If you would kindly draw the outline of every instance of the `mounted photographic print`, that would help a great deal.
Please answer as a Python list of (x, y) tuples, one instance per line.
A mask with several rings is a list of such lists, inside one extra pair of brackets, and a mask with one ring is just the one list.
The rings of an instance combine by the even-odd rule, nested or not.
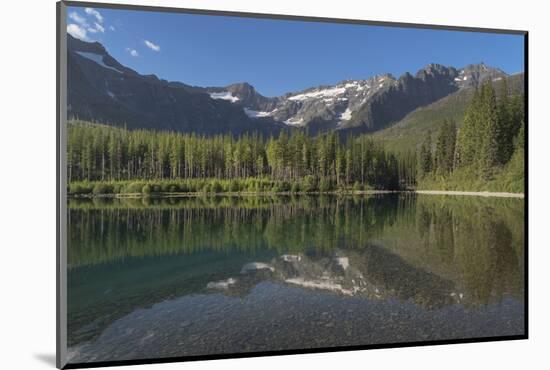
[(121, 5), (60, 2), (58, 14), (58, 368), (68, 368), (363, 349), (527, 338), (526, 158), (527, 31), (498, 30)]

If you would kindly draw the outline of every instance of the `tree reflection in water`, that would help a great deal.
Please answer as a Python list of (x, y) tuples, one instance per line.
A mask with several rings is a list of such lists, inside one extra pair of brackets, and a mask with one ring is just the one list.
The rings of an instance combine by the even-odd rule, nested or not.
[[(185, 296), (220, 294), (246, 300), (254, 290), (268, 283), (297, 288), (347, 299), (363, 299), (367, 301), (396, 302), (429, 311), (455, 306), (467, 310), (478, 310), (508, 298), (523, 301), (524, 219), (523, 200), (437, 196), (394, 195), (368, 196), (222, 197), (115, 199), (69, 199), (69, 282), (68, 297), (70, 346), (93, 341), (115, 321), (141, 308), (149, 308), (156, 303)], [(331, 345), (341, 344), (336, 337)]]

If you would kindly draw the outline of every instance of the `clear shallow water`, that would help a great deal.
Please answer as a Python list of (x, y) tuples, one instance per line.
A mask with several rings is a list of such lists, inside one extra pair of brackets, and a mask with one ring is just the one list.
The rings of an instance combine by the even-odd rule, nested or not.
[(355, 345), (524, 334), (524, 251), (523, 200), (440, 196), (383, 195), (379, 196), (253, 197), (226, 197), (116, 200), (69, 200), (69, 262), (68, 317), (69, 362), (82, 362)]

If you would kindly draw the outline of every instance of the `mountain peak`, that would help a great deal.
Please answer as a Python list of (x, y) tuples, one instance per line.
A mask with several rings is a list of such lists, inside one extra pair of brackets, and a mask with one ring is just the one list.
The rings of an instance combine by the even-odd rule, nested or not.
[(240, 98), (243, 98), (252, 96), (256, 94), (256, 90), (255, 89), (252, 85), (247, 82), (239, 82), (241, 83), (236, 83), (226, 86), (225, 89), (230, 92), (234, 95), (239, 96), (240, 94)]
[(100, 43), (96, 41), (97, 42), (91, 42), (83, 41), (74, 37), (67, 33), (67, 46), (68, 50), (84, 52), (88, 52), (103, 55), (108, 55), (108, 53), (104, 46)]
[(228, 88), (249, 89), (254, 89), (254, 88), (250, 83), (246, 82), (237, 82), (239, 83), (235, 83), (225, 86)]
[(477, 73), (483, 75), (496, 74), (504, 76), (508, 76), (508, 74), (503, 71), (499, 68), (488, 65), (483, 62), (481, 62), (477, 64), (470, 64), (463, 68), (461, 69), (470, 73)]
[(450, 77), (454, 77), (457, 73), (456, 69), (453, 67), (449, 67), (439, 64), (435, 63), (431, 63), (420, 69), (416, 74), (417, 78), (425, 79), (429, 76), (443, 76), (446, 78)]
[(493, 81), (498, 80), (504, 78), (508, 76), (505, 72), (495, 67), (488, 66), (483, 62), (476, 64), (470, 64), (466, 66), (459, 70), (459, 75), (455, 78), (455, 82), (461, 87), (477, 87), (482, 83), (486, 81)]

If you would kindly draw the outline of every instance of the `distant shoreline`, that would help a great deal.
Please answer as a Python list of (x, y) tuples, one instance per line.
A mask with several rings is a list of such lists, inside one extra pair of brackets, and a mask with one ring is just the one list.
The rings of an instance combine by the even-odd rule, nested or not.
[(472, 196), (493, 197), (516, 198), (524, 199), (524, 193), (495, 192), (483, 191), (453, 191), (431, 190), (417, 190), (413, 191), (418, 194), (437, 195), (445, 195), (468, 196)]
[(314, 192), (252, 192), (248, 191), (236, 192), (223, 192), (215, 193), (211, 192), (207, 193), (201, 192), (163, 192), (147, 194), (139, 193), (126, 193), (104, 194), (68, 194), (68, 198), (146, 198), (162, 198), (193, 197), (216, 196), (274, 196), (307, 195), (373, 195), (380, 194), (403, 193), (411, 193), (411, 191), (389, 190), (367, 190), (353, 191), (328, 191), (322, 192), (318, 191)]
[(382, 194), (405, 193), (428, 195), (476, 196), (483, 197), (517, 198), (524, 199), (524, 193), (497, 192), (481, 191), (457, 191), (435, 190), (364, 190), (362, 191), (339, 191), (317, 192), (228, 192), (214, 193), (192, 192), (182, 193), (178, 192), (170, 193), (155, 193), (146, 195), (142, 193), (128, 193), (106, 194), (95, 195), (89, 194), (74, 195), (68, 194), (68, 198), (143, 198), (147, 197), (154, 198), (163, 198), (215, 196), (255, 196), (294, 195), (371, 195)]

